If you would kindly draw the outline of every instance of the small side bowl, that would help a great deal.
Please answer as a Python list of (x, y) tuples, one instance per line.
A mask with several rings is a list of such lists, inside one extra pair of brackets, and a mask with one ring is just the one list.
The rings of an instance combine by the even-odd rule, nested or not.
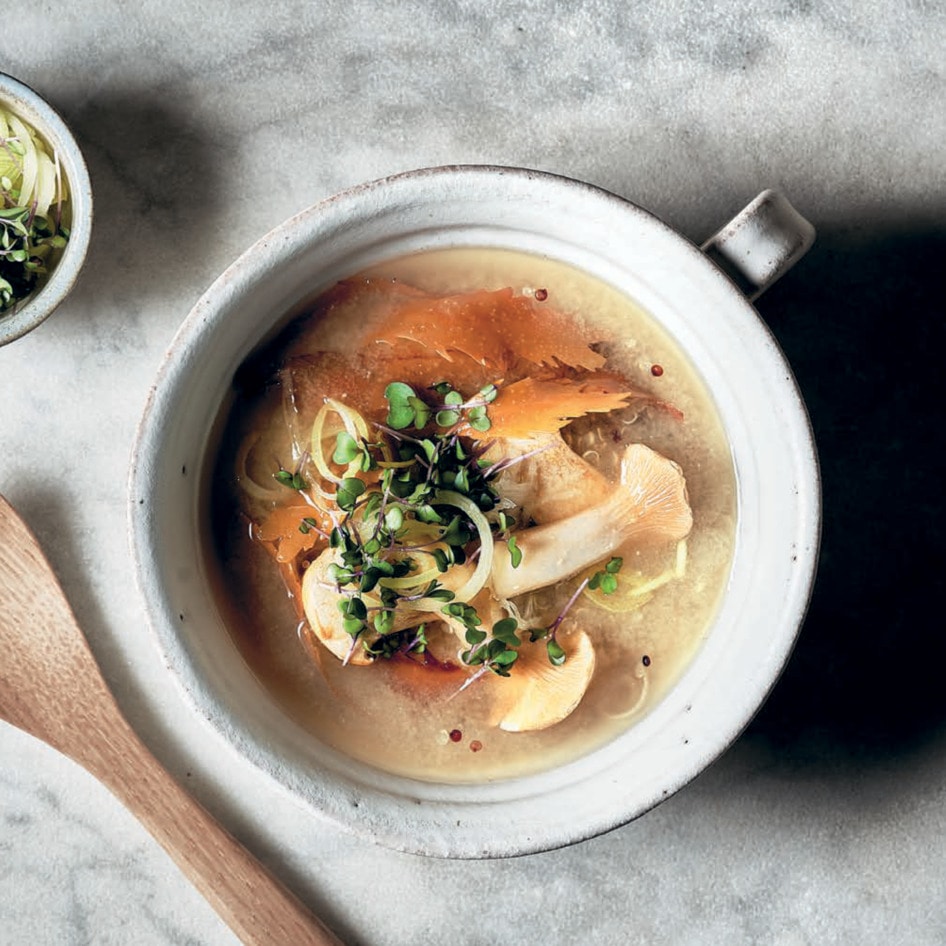
[(62, 256), (41, 288), (12, 309), (0, 314), (0, 346), (18, 339), (42, 323), (54, 311), (70, 292), (85, 260), (90, 240), (93, 216), (91, 181), (81, 150), (69, 128), (54, 108), (30, 87), (0, 71), (0, 104), (16, 113), (20, 118), (34, 128), (57, 153), (69, 186), (72, 219), (70, 237)]

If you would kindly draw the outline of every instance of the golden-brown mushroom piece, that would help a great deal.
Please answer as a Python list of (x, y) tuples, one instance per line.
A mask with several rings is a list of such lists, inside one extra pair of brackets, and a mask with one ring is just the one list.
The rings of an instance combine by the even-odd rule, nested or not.
[[(329, 576), (329, 568), (340, 561), (335, 549), (326, 549), (303, 573), (301, 595), (306, 619), (315, 637), (332, 653), (341, 660), (354, 665), (366, 665), (373, 662), (361, 646), (352, 647), (352, 637), (344, 630), (342, 614), (338, 607), (340, 595), (335, 582)], [(398, 604), (394, 612), (394, 622), (389, 633), (394, 633), (433, 620), (441, 620), (440, 605), (436, 603), (433, 609), (415, 608), (405, 602)], [(452, 591), (466, 583), (473, 570), (472, 564), (456, 565), (441, 577), (440, 585)], [(378, 637), (372, 630), (367, 639), (372, 640)]]
[(525, 517), (541, 524), (568, 517), (593, 506), (611, 487), (607, 478), (579, 455), (564, 441), (558, 432), (538, 434), (528, 438), (499, 437), (491, 445), (485, 457), (494, 462), (511, 461), (497, 480), (496, 487), (500, 494), (521, 509)]
[(566, 518), (517, 532), (516, 537), (523, 560), (514, 568), (510, 556), (501, 555), (494, 558), (491, 574), (493, 593), (502, 600), (553, 584), (580, 572), (605, 559), (630, 543), (642, 546), (657, 542), (675, 542), (687, 536), (692, 528), (692, 514), (688, 503), (685, 480), (679, 465), (642, 444), (632, 444), (624, 451), (619, 482), (609, 486), (607, 494), (594, 506)]
[(511, 732), (521, 732), (545, 729), (560, 722), (573, 712), (586, 692), (594, 671), (595, 655), (590, 637), (581, 628), (572, 628), (570, 632), (557, 640), (567, 657), (561, 666), (553, 666), (547, 658), (546, 641), (524, 642), (509, 677), (496, 682), (495, 691), (501, 694), (502, 709), (498, 724), (501, 729)]

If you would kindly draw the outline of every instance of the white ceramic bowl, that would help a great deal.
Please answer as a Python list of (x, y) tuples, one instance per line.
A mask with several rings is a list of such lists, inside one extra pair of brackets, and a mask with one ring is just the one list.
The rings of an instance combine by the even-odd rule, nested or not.
[(20, 81), (0, 72), (0, 104), (16, 113), (21, 119), (36, 130), (57, 153), (69, 187), (72, 218), (70, 236), (66, 248), (43, 287), (12, 309), (0, 314), (0, 346), (14, 341), (38, 326), (57, 308), (70, 292), (85, 260), (90, 240), (93, 215), (91, 183), (82, 153), (70, 130), (56, 111), (38, 94)]
[[(788, 657), (807, 606), (818, 552), (820, 495), (816, 458), (806, 413), (787, 363), (747, 298), (701, 250), (643, 210), (611, 194), (568, 179), (518, 169), (459, 167), (413, 172), (355, 188), (297, 215), (256, 243), (217, 280), (191, 312), (170, 348), (145, 411), (132, 464), (129, 505), (133, 553), (148, 611), (167, 662), (197, 709), (235, 748), (299, 798), (346, 830), (405, 851), (455, 857), (507, 856), (563, 846), (627, 823), (682, 787), (728, 747), (760, 706)], [(708, 637), (678, 684), (641, 722), (605, 746), (566, 766), (539, 775), (485, 784), (431, 784), (385, 774), (325, 748), (287, 718), (245, 665), (224, 626), (209, 587), (199, 539), (200, 491), (212, 428), (236, 368), (271, 329), (304, 297), (374, 263), (418, 250), (461, 245), (503, 246), (563, 259), (622, 289), (662, 322), (698, 368), (713, 395), (731, 443), (738, 483), (737, 542), (728, 590)], [(705, 246), (756, 293), (807, 248), (812, 232), (777, 195), (767, 194)]]

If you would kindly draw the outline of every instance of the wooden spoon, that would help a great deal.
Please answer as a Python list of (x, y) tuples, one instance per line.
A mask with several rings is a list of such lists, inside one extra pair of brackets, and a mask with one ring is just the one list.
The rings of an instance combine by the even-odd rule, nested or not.
[(0, 718), (37, 737), (77, 762), (107, 786), (150, 831), (230, 927), (249, 946), (281, 946), (303, 944), (340, 946), (340, 941), (176, 783), (135, 734), (112, 697), (61, 588), (35, 537), (4, 498), (0, 498)]

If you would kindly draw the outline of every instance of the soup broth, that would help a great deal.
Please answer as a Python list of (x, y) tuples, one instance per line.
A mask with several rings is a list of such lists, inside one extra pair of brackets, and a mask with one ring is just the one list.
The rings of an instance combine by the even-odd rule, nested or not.
[[(735, 480), (729, 448), (710, 395), (673, 340), (629, 298), (583, 272), (544, 258), (495, 249), (455, 249), (417, 254), (359, 274), (318, 298), (238, 374), (210, 487), (213, 561), (222, 611), (234, 640), (252, 670), (291, 716), (313, 736), (372, 766), (417, 779), (459, 782), (515, 777), (563, 764), (607, 742), (646, 715), (676, 682), (706, 635), (726, 582), (734, 544)], [(410, 380), (411, 359), (428, 341), (406, 331), (386, 337), (387, 327), (415, 297), (424, 300), (507, 289), (539, 319), (517, 341), (511, 316), (471, 326), (463, 313), (447, 341), (431, 341), (423, 357), (440, 359), (428, 386), (446, 378), (491, 419), (491, 428), (462, 443), (474, 452), (495, 438), (479, 468), (532, 451), (493, 480), (501, 502), (489, 515), (494, 521), (492, 583), (509, 585), (499, 600), (512, 603), (475, 625), (443, 622), (446, 598), (427, 600), (413, 624), (424, 623), (429, 646), (421, 651), (409, 634), (388, 638), (400, 648), (393, 658), (366, 658), (361, 641), (377, 636), (368, 614), (366, 631), (329, 649), (313, 630), (312, 609), (304, 609), (301, 581), (327, 546), (334, 522), (305, 514), (306, 494), (320, 478), (310, 452), (313, 415), (331, 396), (366, 418), (371, 439), (383, 440), (394, 409), (382, 398), (373, 416), (362, 402), (374, 387)], [(618, 488), (633, 455), (684, 477), (692, 527), (639, 542), (612, 537), (599, 559), (568, 574), (589, 516)], [(504, 438), (512, 399), (509, 366), (482, 365), (450, 346), (482, 341), (498, 326), (514, 343), (543, 349), (537, 376), (570, 391), (590, 378), (593, 408), (555, 430)], [(542, 554), (531, 537), (567, 522), (551, 562), (564, 573), (559, 581), (519, 594), (518, 577), (537, 567)], [(522, 652), (510, 665), (460, 659), (490, 642), (495, 616), (515, 618), (519, 646), (506, 642), (491, 653)], [(337, 569), (308, 585), (329, 597), (326, 614), (353, 595), (339, 584)], [(324, 460), (340, 480), (348, 458), (330, 455), (345, 418), (333, 414), (325, 427), (331, 441)], [(455, 569), (454, 592), (475, 572), (482, 553), (472, 543)], [(471, 391), (450, 375), (457, 373), (496, 382), (495, 399), (482, 406), (479, 383)], [(559, 348), (583, 346), (594, 366), (563, 366)], [(361, 474), (370, 484), (400, 456), (395, 434), (374, 473)], [(525, 412), (543, 413), (548, 385), (526, 390)], [(559, 455), (579, 464), (570, 485), (556, 481), (554, 462)], [(442, 592), (454, 572), (428, 568)], [(517, 544), (525, 555), (517, 568), (511, 568)], [(504, 529), (497, 510), (516, 523)], [(273, 513), (283, 507), (288, 527)], [(323, 493), (339, 488), (322, 479)], [(471, 418), (462, 407), (459, 427)], [(566, 659), (556, 667), (557, 645)]]

